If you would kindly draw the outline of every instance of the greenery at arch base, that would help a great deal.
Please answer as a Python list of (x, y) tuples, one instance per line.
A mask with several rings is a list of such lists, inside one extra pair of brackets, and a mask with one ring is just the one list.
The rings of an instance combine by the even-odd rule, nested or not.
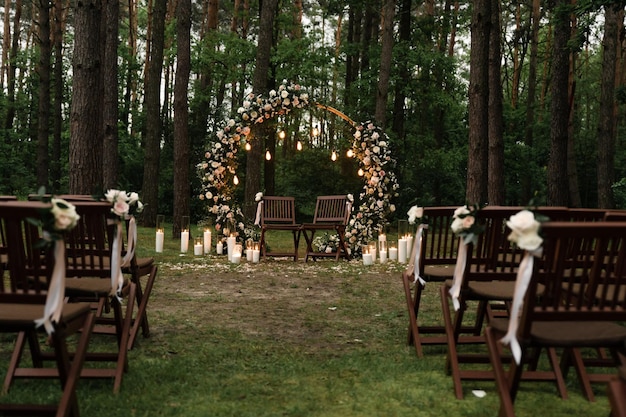
[[(216, 139), (211, 142), (204, 155), (204, 159), (197, 166), (202, 183), (202, 188), (198, 198), (206, 204), (207, 217), (212, 220), (218, 233), (227, 228), (231, 234), (235, 228), (235, 234), (245, 239), (254, 237), (258, 231), (254, 225), (254, 219), (245, 219), (240, 205), (233, 198), (237, 166), (237, 154), (248, 139), (252, 126), (256, 125), (280, 115), (285, 115), (294, 110), (306, 108), (310, 103), (308, 93), (299, 84), (288, 84), (284, 82), (275, 90), (270, 91), (268, 96), (248, 94), (242, 105), (238, 110), (237, 116), (226, 121), (216, 134)], [(396, 209), (392, 199), (397, 198), (399, 186), (394, 172), (396, 161), (391, 155), (388, 136), (370, 121), (354, 124), (351, 148), (354, 158), (358, 158), (364, 184), (357, 201), (348, 193), (348, 198), (352, 200), (352, 212), (346, 232), (346, 239), (352, 254), (358, 254), (362, 245), (373, 239), (388, 223), (387, 216)], [(326, 236), (315, 242), (319, 250), (336, 250), (337, 236)]]

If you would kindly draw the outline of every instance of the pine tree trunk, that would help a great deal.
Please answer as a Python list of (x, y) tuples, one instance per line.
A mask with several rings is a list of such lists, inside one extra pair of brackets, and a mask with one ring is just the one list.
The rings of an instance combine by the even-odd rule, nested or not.
[(387, 100), (392, 61), (392, 53), (394, 41), (393, 35), (395, 8), (395, 0), (385, 0), (383, 8), (382, 29), (381, 58), (378, 85), (376, 92), (376, 96), (375, 119), (378, 126), (384, 129), (386, 122)]
[(114, 188), (118, 187), (118, 160), (119, 156), (118, 149), (118, 117), (119, 113), (118, 106), (118, 61), (119, 9), (119, 0), (104, 0), (105, 30), (103, 72), (103, 79), (105, 87), (103, 93), (103, 134), (104, 138), (103, 153), (103, 181), (104, 189)]
[(63, 30), (65, 22), (64, 17), (62, 0), (55, 0), (54, 5), (54, 12), (55, 16), (54, 23), (54, 52), (55, 58), (54, 71), (54, 80), (53, 131), (52, 158), (50, 165), (51, 192), (56, 193), (60, 192), (61, 174), (61, 141), (63, 126), (62, 110), (63, 102), (63, 77), (64, 73), (62, 64), (63, 60)]
[(43, 186), (48, 188), (49, 184), (49, 157), (48, 153), (49, 143), (50, 96), (50, 80), (51, 58), (50, 29), (50, 5), (49, 0), (40, 0), (36, 3), (39, 7), (39, 15), (38, 22), (39, 34), (38, 38), (39, 46), (39, 60), (37, 66), (37, 72), (39, 76), (38, 96), (39, 94), (37, 129), (37, 183), (38, 187)]
[(491, 0), (491, 28), (489, 38), (489, 93), (488, 116), (488, 203), (494, 205), (505, 205), (504, 156), (503, 99), (501, 77), (501, 39), (500, 4), (499, 0)]

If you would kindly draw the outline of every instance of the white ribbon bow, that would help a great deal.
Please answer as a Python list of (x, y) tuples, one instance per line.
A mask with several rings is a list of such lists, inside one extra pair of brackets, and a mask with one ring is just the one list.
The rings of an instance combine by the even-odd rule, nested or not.
[(424, 287), (426, 282), (420, 275), (421, 249), (423, 230), (429, 227), (423, 223), (418, 226), (415, 237), (415, 243), (412, 249), (411, 258), (409, 259), (414, 259), (414, 266), (410, 264), (410, 270), (412, 267), (415, 278), (414, 283), (418, 282)]
[(514, 295), (507, 332), (500, 342), (505, 345), (508, 343), (515, 361), (519, 366), (521, 359), (521, 347), (517, 338), (517, 331), (519, 324), (519, 318), (525, 295), (532, 276), (535, 256), (540, 257), (543, 249), (541, 247), (533, 251), (526, 251), (518, 269), (517, 274)]
[(122, 226), (121, 221), (118, 219), (114, 221), (116, 225), (116, 231), (113, 242), (111, 261), (111, 295), (116, 297), (121, 300), (120, 296), (124, 281), (122, 270), (121, 254), (122, 242)]
[(256, 226), (260, 226), (261, 213), (263, 201), (264, 200), (260, 200), (257, 205), (256, 216), (254, 225), (255, 224)]
[(451, 296), (453, 304), (455, 311), (458, 311), (460, 307), (460, 303), (458, 299), (460, 294), (460, 290), (462, 285), (465, 271), (467, 252), (467, 244), (463, 237), (459, 237), (459, 247), (457, 255), (457, 261), (455, 267), (453, 279), (453, 284), (449, 291), (449, 293)]
[(64, 240), (60, 239), (54, 241), (54, 258), (55, 260), (50, 283), (47, 294), (44, 309), (44, 314), (42, 318), (34, 320), (37, 328), (43, 325), (48, 335), (54, 332), (53, 322), (59, 323), (62, 314), (63, 302), (65, 295), (65, 245)]

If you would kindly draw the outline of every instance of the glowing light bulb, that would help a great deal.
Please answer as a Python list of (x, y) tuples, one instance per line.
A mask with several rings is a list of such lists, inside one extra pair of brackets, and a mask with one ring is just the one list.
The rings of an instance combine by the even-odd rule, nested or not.
[(348, 158), (352, 158), (354, 155), (354, 153), (352, 149), (349, 149), (346, 153), (346, 154)]
[(246, 142), (245, 146), (245, 150), (247, 151), (251, 150), (251, 146), (249, 142)]
[(331, 159), (332, 161), (336, 161), (337, 159), (337, 155), (335, 150), (333, 150), (331, 155)]
[(317, 125), (313, 128), (312, 133), (312, 134), (315, 138), (316, 137), (319, 135), (319, 130), (317, 126)]
[(234, 185), (238, 185), (239, 184), (239, 180), (237, 175), (234, 175), (233, 181)]
[(269, 150), (267, 150), (265, 156), (266, 160), (268, 160), (268, 161), (272, 159), (272, 158), (271, 154)]
[(361, 176), (365, 175), (364, 174), (363, 168), (362, 170), (361, 167), (358, 171), (358, 175)]
[(302, 145), (301, 141), (297, 141), (297, 145), (296, 146), (298, 151), (301, 151), (302, 149)]
[(278, 135), (281, 140), (285, 138), (286, 134), (284, 130), (281, 130), (278, 134)]

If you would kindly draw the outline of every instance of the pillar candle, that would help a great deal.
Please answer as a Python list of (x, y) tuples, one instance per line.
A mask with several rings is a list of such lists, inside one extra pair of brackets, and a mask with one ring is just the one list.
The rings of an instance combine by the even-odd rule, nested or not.
[(380, 250), (379, 257), (381, 265), (382, 264), (386, 263), (387, 259), (387, 251), (385, 250)]
[(232, 256), (236, 242), (236, 238), (233, 236), (231, 236), (227, 238), (227, 250), (228, 260), (231, 261), (232, 261)]
[(212, 236), (211, 231), (207, 230), (205, 230), (203, 235), (204, 239), (204, 254), (209, 254), (211, 250), (211, 248), (212, 242), (211, 244)]
[(155, 249), (157, 253), (159, 253), (163, 252), (164, 240), (164, 234), (163, 230), (157, 230), (156, 232), (156, 236)]
[(404, 239), (399, 239), (398, 244), (398, 262), (403, 264), (406, 263), (407, 259), (407, 243), (406, 239), (402, 238)]
[(260, 250), (258, 249), (254, 249), (252, 250), (253, 256), (253, 263), (258, 263), (260, 260)]
[(220, 240), (216, 245), (216, 252), (218, 255), (222, 255), (223, 253), (223, 244)]
[(200, 242), (194, 244), (194, 255), (198, 256), (203, 254), (203, 244)]
[(188, 251), (189, 239), (189, 231), (187, 230), (181, 232), (181, 251), (182, 253), (186, 253)]
[(373, 264), (373, 258), (371, 253), (365, 253), (361, 256), (363, 256), (363, 265), (364, 265), (368, 266)]
[(398, 251), (396, 247), (390, 247), (389, 250), (389, 259), (392, 260), (397, 260), (398, 258)]

